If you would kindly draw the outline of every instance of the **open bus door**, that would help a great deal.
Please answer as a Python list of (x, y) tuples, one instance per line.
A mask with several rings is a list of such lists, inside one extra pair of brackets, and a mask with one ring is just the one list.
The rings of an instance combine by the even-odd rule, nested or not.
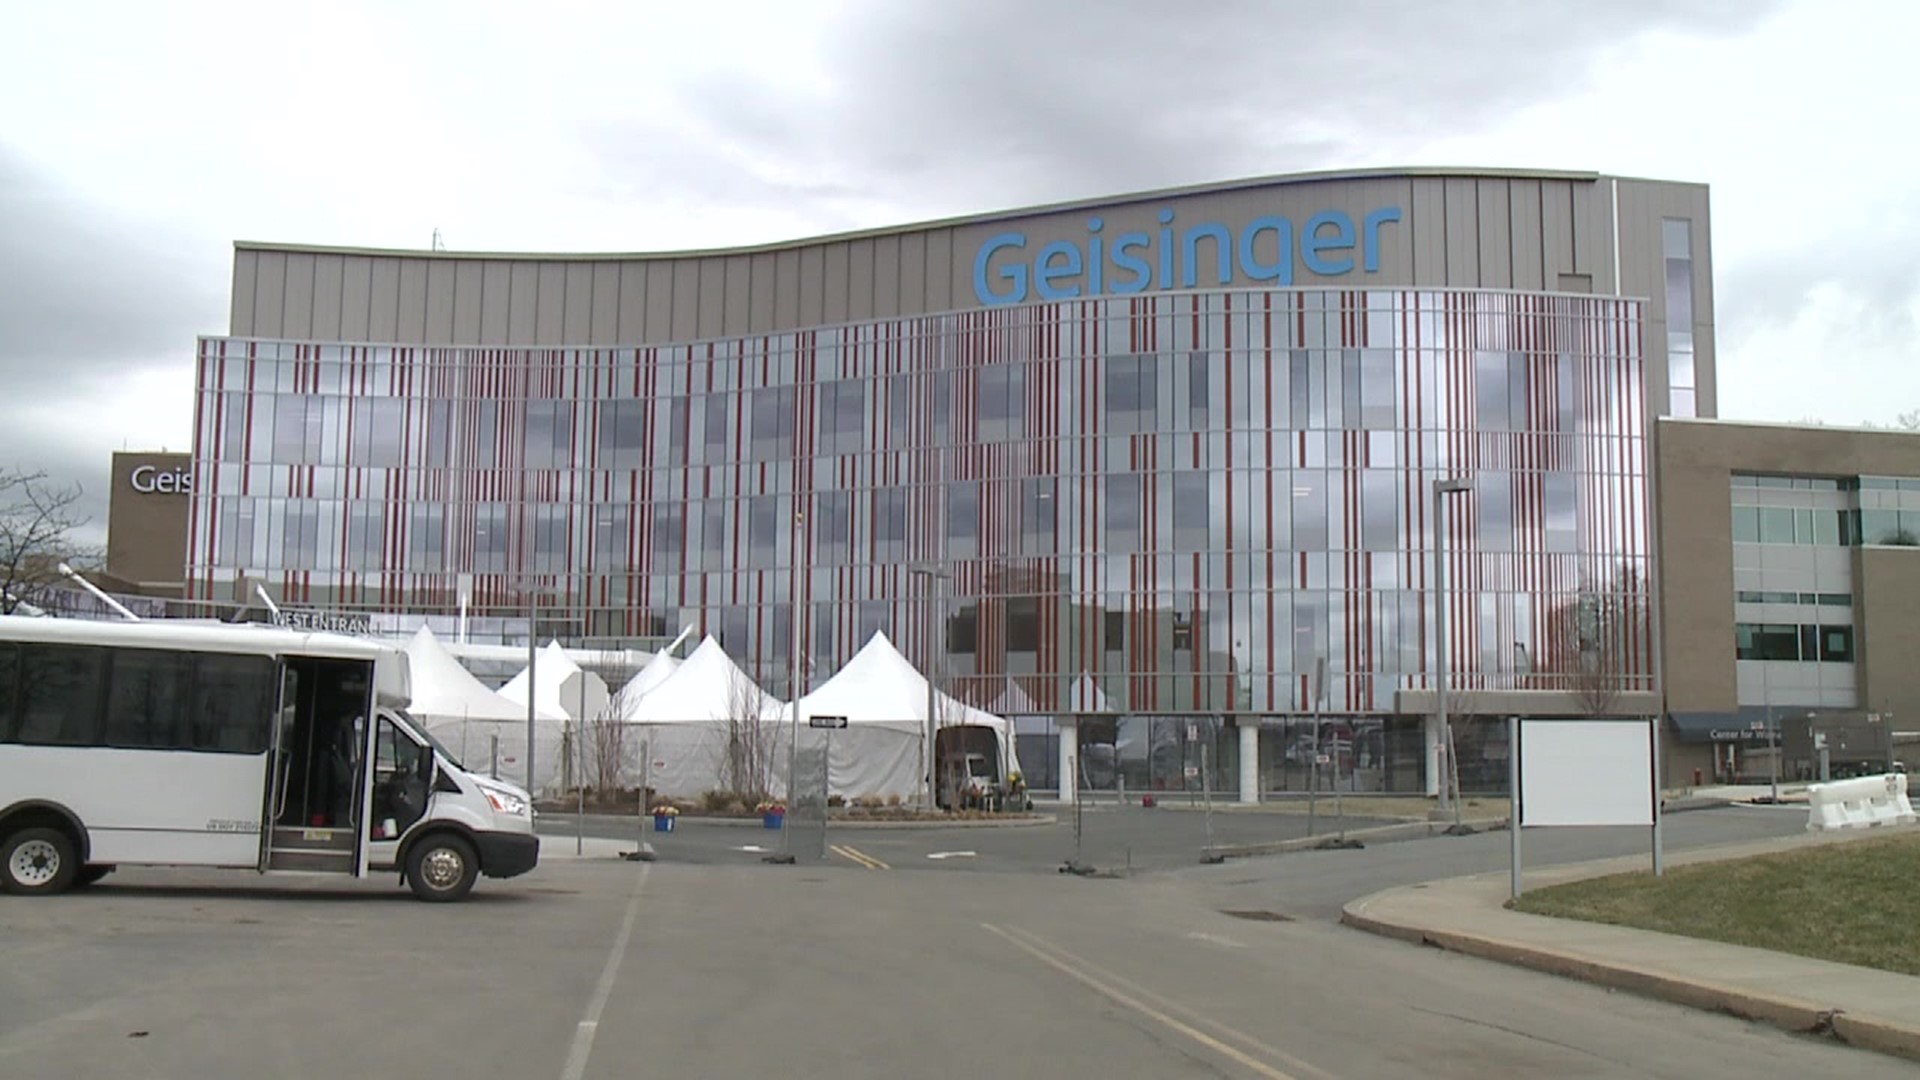
[(272, 721), (259, 869), (358, 874), (365, 865), (362, 841), (367, 752), (373, 737), (373, 675), (371, 662), (294, 656), (282, 661), (280, 699)]

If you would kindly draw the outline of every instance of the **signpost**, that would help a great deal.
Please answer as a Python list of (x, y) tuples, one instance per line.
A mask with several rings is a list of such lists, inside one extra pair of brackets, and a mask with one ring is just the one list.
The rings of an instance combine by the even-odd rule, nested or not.
[(845, 729), (848, 724), (848, 717), (841, 715), (814, 715), (809, 717), (809, 727), (817, 729)]
[(1581, 826), (1649, 826), (1654, 874), (1664, 874), (1659, 781), (1660, 756), (1657, 723), (1652, 720), (1534, 720), (1509, 717), (1510, 838), (1512, 865), (1512, 896), (1518, 898), (1523, 888), (1522, 828)]

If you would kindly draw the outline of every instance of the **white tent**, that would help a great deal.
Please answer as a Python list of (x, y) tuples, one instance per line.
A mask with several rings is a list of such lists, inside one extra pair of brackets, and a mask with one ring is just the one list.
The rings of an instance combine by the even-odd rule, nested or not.
[(761, 784), (771, 784), (784, 775), (786, 762), (784, 730), (779, 723), (785, 708), (742, 671), (716, 640), (709, 636), (663, 681), (643, 695), (618, 702), (619, 717), (629, 728), (625, 737), (636, 760), (642, 742), (647, 749), (647, 783), (665, 797), (693, 798), (711, 790), (741, 789), (754, 786), (750, 777), (733, 777), (728, 767), (730, 755), (739, 758), (739, 768), (759, 770)]
[(646, 665), (613, 694), (613, 703), (616, 709), (622, 711), (668, 680), (683, 662), (664, 651), (660, 651)]
[[(496, 768), (494, 739), (498, 739), (497, 769), (502, 778), (525, 785), (527, 711), (524, 694), (517, 703), (487, 688), (448, 651), (425, 625), (403, 647), (408, 656), (412, 688), (410, 714), (469, 767), (482, 773)], [(542, 776), (558, 776), (562, 728), (567, 716), (559, 711), (536, 707), (535, 741), (536, 765)]]
[[(559, 789), (570, 770), (562, 756), (573, 756), (572, 772), (576, 774), (592, 768), (583, 761), (584, 747), (573, 745), (565, 736), (583, 728), (584, 723), (604, 717), (610, 698), (605, 682), (598, 675), (580, 668), (556, 641), (537, 653), (534, 663), (513, 677), (498, 693), (522, 711), (520, 753), (524, 754), (524, 712), (527, 707), (529, 679), (534, 683), (536, 715), (551, 718), (536, 726), (534, 782), (528, 787), (537, 793)], [(503, 761), (502, 774), (508, 771)]]
[[(928, 683), (924, 676), (895, 649), (883, 633), (877, 633), (848, 663), (801, 702), (801, 724), (816, 716), (846, 716), (847, 728), (833, 731), (828, 771), (829, 793), (850, 797), (899, 795), (907, 799), (922, 790), (921, 765), (927, 718)], [(1019, 771), (1007, 720), (967, 705), (942, 692), (936, 695), (935, 716), (940, 729), (962, 726), (990, 729), (1007, 771)], [(803, 733), (803, 739), (817, 737), (812, 733)]]

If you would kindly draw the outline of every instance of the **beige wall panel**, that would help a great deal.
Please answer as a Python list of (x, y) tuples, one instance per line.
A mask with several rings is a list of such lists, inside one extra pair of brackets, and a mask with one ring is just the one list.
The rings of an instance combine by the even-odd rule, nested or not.
[(483, 264), (483, 279), (480, 315), (481, 331), (480, 342), (489, 345), (501, 345), (509, 342), (513, 300), (514, 264), (502, 261), (488, 261)]
[(797, 251), (798, 275), (798, 310), (801, 325), (817, 325), (825, 321), (826, 257), (825, 245), (813, 245)]
[[(1864, 709), (1889, 712), (1909, 722), (1898, 725), (1900, 730), (1916, 730), (1914, 720), (1920, 709), (1920, 609), (1920, 550), (1905, 548), (1863, 548), (1859, 550), (1858, 617), (1860, 625), (1857, 658), (1860, 665), (1861, 705)], [(1912, 756), (1904, 758), (1912, 767)]]
[(900, 236), (877, 236), (873, 242), (873, 301), (872, 316), (878, 318), (892, 318), (901, 312), (901, 251)]
[(618, 343), (623, 262), (603, 262), (593, 264), (591, 291), (591, 320), (587, 342), (596, 345), (610, 345)]
[(541, 345), (562, 344), (564, 337), (566, 308), (567, 264), (555, 262), (541, 262), (536, 264), (538, 272), (536, 287), (537, 299), (533, 329), (533, 343)]
[(255, 297), (255, 281), (260, 252), (244, 249), (236, 249), (230, 299), (230, 316), (229, 335), (242, 337), (255, 336), (253, 309)]
[(399, 307), (401, 282), (399, 260), (391, 257), (375, 257), (371, 269), (371, 299), (369, 313), (369, 340), (378, 343), (391, 343), (399, 340)]
[(460, 260), (455, 265), (454, 295), (450, 341), (460, 344), (474, 344), (486, 341), (483, 335), (483, 320), (484, 286), (487, 264), (471, 260)]
[(505, 344), (514, 345), (530, 345), (536, 341), (537, 316), (540, 298), (540, 264), (532, 262), (508, 263), (511, 275), (509, 284), (508, 315)]
[(745, 333), (751, 335), (771, 333), (775, 325), (777, 256), (769, 251), (751, 255), (748, 272), (748, 309)]
[(723, 301), (722, 322), (714, 335), (731, 337), (742, 336), (748, 332), (751, 303), (753, 255), (735, 255), (724, 258), (721, 268), (723, 275)]
[(928, 311), (926, 252), (927, 246), (925, 232), (914, 232), (901, 237), (899, 257), (899, 282), (896, 313), (910, 316)]
[(281, 336), (299, 339), (307, 339), (313, 336), (313, 308), (315, 273), (314, 256), (307, 254), (289, 254), (286, 266)]
[(594, 264), (581, 262), (565, 263), (563, 327), (559, 343), (571, 346), (585, 345), (591, 340), (594, 295), (593, 278)]
[[(801, 325), (800, 294), (801, 254), (797, 251), (790, 249), (774, 253), (771, 277), (773, 304), (771, 325), (783, 331)], [(759, 279), (756, 273), (756, 290), (760, 289)]]
[(726, 290), (727, 264), (733, 257), (721, 258), (703, 258), (697, 261), (696, 267), (698, 275), (696, 316), (693, 337), (702, 340), (722, 336), (725, 330), (727, 306)]
[(824, 245), (821, 275), (822, 289), (823, 321), (833, 323), (849, 321), (849, 245), (842, 242)]
[(368, 256), (352, 255), (345, 258), (342, 277), (341, 340), (349, 342), (365, 342), (371, 340), (372, 278), (374, 259)]
[(312, 337), (322, 340), (337, 340), (341, 338), (343, 282), (345, 258), (337, 254), (321, 254), (314, 258), (314, 289)]
[[(930, 230), (926, 235), (927, 297), (927, 310), (944, 312), (963, 306), (975, 306), (968, 277), (955, 278), (953, 272), (953, 230), (949, 228)], [(964, 303), (956, 288), (956, 280), (962, 283), (958, 287), (965, 290)]]
[(621, 345), (633, 345), (645, 340), (644, 326), (647, 318), (647, 285), (650, 267), (646, 261), (634, 260), (621, 263), (618, 316), (615, 339)]
[(675, 263), (667, 260), (647, 263), (645, 314), (643, 326), (643, 342), (647, 344), (662, 343), (673, 339), (673, 322)]
[(253, 315), (256, 336), (271, 338), (285, 337), (284, 326), (284, 306), (287, 254), (283, 252), (260, 252), (255, 275)]
[(427, 268), (427, 294), (425, 342), (438, 345), (448, 344), (455, 340), (455, 312), (460, 269), (464, 262), (444, 259), (421, 260)]
[(873, 318), (875, 313), (874, 307), (877, 240), (870, 238), (852, 240), (847, 249), (847, 263), (848, 271), (846, 295), (847, 308), (845, 317), (847, 321), (861, 321)]

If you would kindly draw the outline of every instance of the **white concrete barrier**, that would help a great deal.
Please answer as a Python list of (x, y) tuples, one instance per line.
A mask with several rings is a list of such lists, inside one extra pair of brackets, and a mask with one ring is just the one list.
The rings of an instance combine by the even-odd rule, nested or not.
[(1906, 773), (1888, 774), (1812, 785), (1808, 788), (1809, 800), (1808, 830), (1812, 831), (1915, 823), (1916, 817), (1909, 798)]

